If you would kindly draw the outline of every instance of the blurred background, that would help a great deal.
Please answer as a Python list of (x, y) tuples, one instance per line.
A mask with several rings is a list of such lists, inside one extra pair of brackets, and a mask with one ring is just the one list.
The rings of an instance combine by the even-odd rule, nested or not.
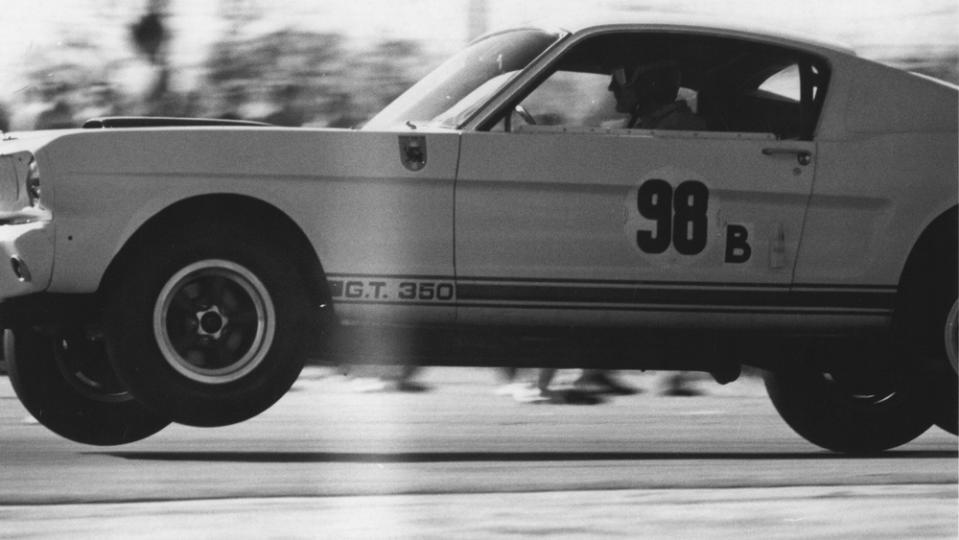
[(445, 58), (486, 31), (531, 22), (553, 23), (602, 16), (657, 14), (688, 14), (718, 22), (728, 22), (844, 43), (863, 56), (883, 63), (931, 75), (953, 83), (959, 82), (959, 0), (592, 0), (282, 0), (3, 0), (4, 13), (0, 19), (0, 131), (76, 127), (89, 118), (106, 115), (155, 115), (255, 119), (288, 126), (357, 127)]

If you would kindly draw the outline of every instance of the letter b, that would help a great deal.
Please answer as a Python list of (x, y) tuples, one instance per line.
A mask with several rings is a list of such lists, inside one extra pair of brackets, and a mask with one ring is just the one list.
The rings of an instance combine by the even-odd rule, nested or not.
[(728, 225), (726, 236), (725, 263), (743, 263), (749, 260), (751, 256), (751, 248), (747, 241), (748, 239), (748, 229), (741, 225)]

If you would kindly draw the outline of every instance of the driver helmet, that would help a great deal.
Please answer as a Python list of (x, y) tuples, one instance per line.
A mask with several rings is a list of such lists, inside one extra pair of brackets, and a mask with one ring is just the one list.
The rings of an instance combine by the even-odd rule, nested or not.
[(610, 91), (615, 85), (625, 91), (632, 91), (642, 100), (650, 100), (660, 103), (670, 103), (676, 99), (680, 84), (680, 70), (678, 64), (672, 60), (662, 60), (654, 62), (635, 66), (620, 66), (613, 69), (611, 73)]

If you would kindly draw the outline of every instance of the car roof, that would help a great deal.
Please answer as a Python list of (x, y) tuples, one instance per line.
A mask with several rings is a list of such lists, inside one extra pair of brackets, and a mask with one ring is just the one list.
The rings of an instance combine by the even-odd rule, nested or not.
[(762, 41), (797, 48), (835, 53), (850, 56), (856, 56), (855, 51), (850, 47), (838, 41), (816, 38), (790, 31), (777, 29), (773, 31), (737, 22), (728, 23), (692, 15), (644, 15), (610, 18), (589, 18), (572, 21), (564, 20), (559, 21), (551, 20), (537, 25), (541, 27), (557, 29), (577, 35), (600, 33), (611, 31), (636, 30), (675, 32), (687, 32)]

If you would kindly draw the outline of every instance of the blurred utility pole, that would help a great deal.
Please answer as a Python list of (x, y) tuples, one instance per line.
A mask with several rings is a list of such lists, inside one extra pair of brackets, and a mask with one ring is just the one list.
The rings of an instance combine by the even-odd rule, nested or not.
[(488, 31), (489, 17), (489, 0), (469, 0), (468, 15), (468, 30), (467, 41), (471, 41), (484, 34)]

